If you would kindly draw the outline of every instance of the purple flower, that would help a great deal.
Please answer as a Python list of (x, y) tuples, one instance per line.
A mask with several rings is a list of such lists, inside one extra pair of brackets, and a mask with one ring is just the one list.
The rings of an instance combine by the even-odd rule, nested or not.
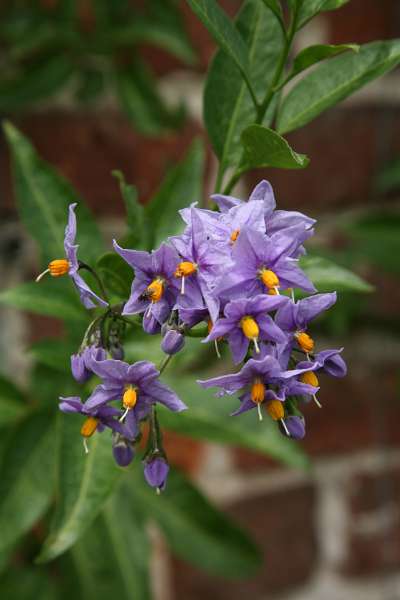
[(146, 312), (143, 317), (142, 326), (143, 326), (143, 330), (150, 335), (154, 335), (160, 333), (161, 329), (161, 325), (153, 315)]
[(69, 205), (69, 211), (68, 222), (65, 231), (64, 244), (65, 254), (66, 258), (52, 260), (47, 269), (36, 278), (38, 282), (48, 271), (54, 277), (58, 277), (67, 274), (70, 276), (78, 291), (82, 302), (85, 307), (89, 309), (93, 308), (97, 305), (103, 307), (108, 306), (108, 303), (93, 292), (78, 272), (80, 265), (77, 256), (78, 246), (75, 242), (77, 228), (75, 211), (76, 203)]
[(91, 358), (93, 357), (97, 360), (104, 360), (106, 357), (106, 351), (102, 348), (93, 345), (85, 348), (82, 352), (71, 356), (71, 368), (72, 374), (75, 380), (80, 383), (86, 382), (92, 374), (89, 365)]
[(181, 333), (175, 329), (169, 329), (165, 334), (162, 339), (161, 348), (163, 352), (169, 355), (173, 355), (177, 353), (184, 347), (185, 343), (185, 336)]
[(296, 259), (290, 258), (290, 254), (294, 252), (304, 238), (304, 228), (291, 228), (282, 233), (277, 233), (270, 237), (265, 236), (259, 232), (246, 229), (242, 231), (240, 236), (233, 248), (232, 255), (232, 263), (227, 270), (228, 274), (221, 278), (214, 293), (223, 299), (235, 297), (250, 296), (268, 291), (298, 287), (307, 291), (315, 291), (314, 286), (298, 266)]
[(145, 312), (147, 320), (151, 315), (160, 325), (167, 319), (176, 301), (179, 290), (179, 285), (174, 275), (179, 258), (175, 250), (166, 244), (162, 244), (159, 249), (150, 253), (142, 251), (123, 249), (114, 240), (114, 248), (120, 255), (135, 271), (135, 278), (133, 282), (130, 297), (124, 307), (123, 314), (127, 315)]
[(83, 404), (80, 398), (76, 397), (60, 397), (60, 403), (59, 407), (62, 412), (67, 413), (76, 413), (81, 414), (86, 417), (81, 428), (81, 434), (84, 439), (84, 444), (86, 452), (88, 451), (86, 440), (93, 435), (96, 431), (101, 432), (106, 427), (125, 436), (126, 429), (123, 423), (119, 419), (123, 412), (113, 407), (103, 405), (101, 406), (90, 407), (87, 402)]
[(133, 445), (131, 441), (127, 439), (123, 436), (114, 431), (112, 439), (112, 447), (113, 455), (117, 464), (122, 467), (126, 467), (131, 463), (133, 459), (135, 454)]
[(295, 415), (291, 415), (283, 418), (283, 423), (279, 423), (279, 427), (281, 432), (285, 435), (297, 440), (302, 440), (305, 436), (305, 418)]
[(345, 362), (340, 355), (343, 349), (328, 349), (315, 354), (312, 360), (308, 361), (301, 361), (296, 365), (296, 369), (301, 369), (307, 371), (313, 371), (311, 372), (322, 370), (334, 377), (344, 377), (347, 373), (347, 367)]
[(169, 470), (169, 466), (165, 459), (160, 456), (156, 456), (144, 461), (144, 476), (147, 482), (150, 486), (155, 488), (159, 491), (165, 490), (166, 482)]
[(188, 408), (169, 387), (159, 381), (159, 373), (154, 364), (147, 361), (140, 361), (131, 365), (125, 362), (110, 359), (98, 361), (92, 359), (90, 366), (91, 370), (102, 379), (102, 383), (97, 386), (85, 404), (88, 409), (92, 410), (113, 400), (121, 400), (125, 411), (123, 417), (126, 427), (126, 437), (133, 440), (137, 434), (139, 421), (147, 416), (152, 405), (158, 402), (175, 412), (181, 411)]
[(276, 309), (290, 300), (283, 296), (268, 296), (260, 294), (250, 299), (244, 298), (231, 301), (226, 306), (224, 311), (225, 317), (217, 320), (212, 328), (211, 332), (204, 342), (215, 340), (226, 335), (236, 365), (246, 357), (250, 341), (254, 343), (257, 352), (259, 352), (258, 340), (267, 340), (281, 343), (286, 341), (286, 336), (267, 313)]

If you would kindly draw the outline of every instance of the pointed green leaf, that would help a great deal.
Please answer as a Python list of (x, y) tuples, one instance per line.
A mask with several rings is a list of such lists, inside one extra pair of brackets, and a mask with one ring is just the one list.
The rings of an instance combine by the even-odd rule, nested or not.
[[(239, 163), (242, 152), (240, 136), (245, 127), (256, 121), (256, 110), (246, 85), (239, 75), (237, 67), (233, 59), (223, 51), (219, 51), (212, 62), (207, 77), (204, 93), (204, 119), (214, 150), (221, 162), (222, 169)], [(249, 71), (257, 97), (261, 100), (271, 84), (279, 57), (283, 51), (284, 41), (281, 29), (270, 11), (258, 0), (246, 0), (235, 22), (236, 26), (249, 48)], [(269, 126), (272, 112), (268, 112), (263, 123)]]
[(123, 600), (150, 600), (149, 571), (150, 555), (151, 549), (146, 530), (146, 522), (135, 503), (129, 488), (125, 485), (118, 490), (107, 503), (101, 514), (72, 549), (72, 553), (84, 597), (99, 600), (108, 600), (113, 597)]
[(172, 551), (185, 560), (209, 572), (231, 577), (244, 577), (253, 574), (260, 565), (260, 555), (255, 545), (241, 529), (210, 503), (183, 475), (174, 470), (170, 471), (167, 486), (161, 498), (144, 482), (142, 468), (136, 468), (131, 488), (134, 501), (149, 518), (156, 521), (165, 535)]
[(272, 167), (290, 169), (296, 169), (305, 168), (309, 163), (309, 159), (305, 155), (297, 153), (289, 146), (288, 142), (273, 130), (259, 125), (250, 125), (242, 134), (242, 142), (244, 149), (244, 159), (242, 163), (242, 171), (254, 168), (265, 167)]
[(154, 249), (168, 237), (174, 235), (183, 230), (183, 223), (177, 211), (186, 207), (193, 202), (201, 200), (202, 189), (204, 154), (203, 147), (200, 140), (195, 140), (189, 150), (184, 160), (168, 172), (158, 191), (149, 204), (145, 208), (152, 238), (149, 248)]
[(13, 434), (2, 454), (2, 460), (0, 468), (0, 553), (7, 551), (25, 533), (29, 530), (48, 508), (52, 497), (54, 486), (54, 476), (55, 422), (53, 418), (47, 414), (36, 414), (25, 419), (21, 422)]
[[(237, 417), (229, 416), (239, 405), (239, 399), (230, 397), (217, 398), (214, 390), (204, 390), (192, 378), (183, 374), (179, 377), (166, 377), (168, 382), (190, 409), (178, 414), (160, 408), (160, 422), (167, 428), (198, 439), (206, 439), (214, 442), (239, 446), (263, 453), (294, 467), (307, 468), (308, 460), (301, 448), (291, 440), (285, 437), (280, 433), (276, 424), (269, 419), (258, 422), (256, 412), (250, 411)], [(202, 375), (201, 379), (206, 379), (208, 375)]]
[(90, 450), (89, 454), (85, 454), (82, 444), (82, 440), (79, 432), (83, 419), (76, 415), (59, 415), (59, 423), (61, 428), (56, 470), (57, 492), (57, 503), (52, 530), (44, 544), (41, 552), (37, 559), (39, 563), (50, 561), (64, 552), (69, 548), (85, 533), (101, 510), (120, 477), (122, 471), (116, 467), (112, 454), (110, 430), (95, 434), (88, 442)]
[(264, 3), (266, 7), (270, 9), (278, 19), (278, 20), (282, 22), (283, 21), (283, 17), (282, 8), (279, 0), (263, 0)]
[(15, 188), (20, 216), (28, 231), (36, 240), (40, 247), (44, 261), (65, 257), (64, 246), (64, 233), (68, 217), (68, 205), (78, 201), (77, 214), (78, 227), (77, 242), (80, 246), (79, 255), (84, 262), (91, 262), (102, 250), (103, 244), (96, 226), (88, 211), (68, 182), (62, 177), (48, 164), (40, 159), (30, 142), (9, 122), (5, 122), (4, 127), (5, 134), (11, 151)]
[(345, 268), (340, 266), (329, 260), (321, 257), (313, 256), (305, 256), (300, 259), (301, 267), (317, 288), (319, 292), (345, 291), (365, 293), (369, 293), (374, 290), (373, 286), (365, 281), (356, 274)]
[[(125, 300), (129, 297), (131, 289), (131, 285), (133, 278), (133, 269), (115, 252), (110, 252), (101, 256), (96, 265), (96, 269), (103, 281), (108, 293), (117, 300)], [(128, 240), (124, 242), (123, 247), (130, 247), (137, 248), (136, 244), (131, 244)]]
[(0, 375), (0, 428), (14, 423), (23, 416), (27, 409), (24, 397), (22, 393), (15, 385), (12, 381)]
[(317, 45), (311, 46), (303, 50), (295, 57), (292, 68), (289, 73), (285, 81), (285, 84), (301, 72), (313, 65), (319, 62), (350, 50), (354, 52), (358, 52), (360, 47), (356, 44), (326, 45)]
[(148, 234), (147, 230), (148, 226), (146, 219), (144, 206), (139, 203), (137, 190), (135, 186), (127, 183), (122, 172), (116, 170), (111, 174), (119, 180), (120, 191), (126, 207), (128, 232), (124, 242), (128, 247), (133, 247), (137, 249), (143, 248), (147, 248), (147, 240)]
[(87, 322), (87, 314), (79, 301), (79, 298), (70, 280), (55, 280), (52, 278), (47, 280), (43, 280), (38, 283), (34, 282), (21, 284), (13, 288), (4, 291), (0, 293), (0, 304), (17, 308), (28, 312), (60, 318), (67, 320), (83, 322)]
[(359, 53), (346, 53), (331, 59), (331, 60), (318, 66), (298, 83), (294, 87), (283, 100), (277, 119), (277, 129), (279, 133), (283, 134), (296, 129), (311, 121), (322, 112), (344, 99), (374, 79), (379, 77), (396, 66), (400, 61), (400, 40), (396, 39), (380, 42), (375, 42), (361, 46)]
[(298, 8), (297, 21), (297, 29), (299, 29), (305, 25), (316, 15), (321, 12), (335, 10), (346, 4), (350, 0), (291, 0), (292, 4), (297, 3)]
[(246, 75), (249, 69), (248, 56), (248, 50), (245, 43), (227, 15), (221, 8), (216, 0), (187, 0), (189, 5), (203, 23), (218, 44), (234, 61), (242, 74)]

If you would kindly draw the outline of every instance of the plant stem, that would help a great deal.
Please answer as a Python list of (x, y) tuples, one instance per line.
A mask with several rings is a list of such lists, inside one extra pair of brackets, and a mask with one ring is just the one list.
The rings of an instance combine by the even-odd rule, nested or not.
[(159, 370), (160, 374), (161, 375), (164, 371), (168, 365), (172, 357), (172, 355), (167, 355), (164, 359), (160, 366)]
[(79, 269), (83, 269), (86, 270), (91, 273), (96, 280), (97, 283), (100, 289), (101, 294), (103, 299), (104, 300), (109, 304), (110, 304), (108, 296), (102, 281), (100, 277), (94, 269), (85, 263), (81, 261), (79, 261)]

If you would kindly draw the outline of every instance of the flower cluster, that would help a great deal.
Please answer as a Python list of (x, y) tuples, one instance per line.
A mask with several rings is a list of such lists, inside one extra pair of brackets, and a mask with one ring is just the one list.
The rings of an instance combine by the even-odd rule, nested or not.
[[(74, 205), (71, 205), (65, 240), (66, 259), (51, 261), (48, 270), (52, 276), (69, 273), (86, 307), (106, 306), (106, 313), (94, 320), (86, 333), (79, 353), (71, 358), (72, 373), (77, 381), (84, 382), (93, 374), (102, 380), (83, 404), (79, 397), (62, 398), (60, 408), (65, 412), (81, 413), (85, 418), (81, 430), (85, 442), (94, 432), (109, 427), (112, 431), (114, 457), (119, 465), (127, 466), (133, 458), (135, 446), (141, 434), (141, 422), (149, 421), (149, 444), (144, 460), (144, 475), (149, 484), (161, 490), (165, 485), (168, 468), (155, 408), (158, 402), (175, 412), (187, 408), (174, 392), (158, 379), (170, 356), (184, 349), (186, 335), (201, 322), (207, 325), (203, 343), (213, 342), (219, 357), (221, 344), (228, 344), (235, 365), (239, 366), (237, 372), (198, 382), (203, 388), (218, 387), (217, 395), (239, 394), (239, 404), (234, 416), (255, 408), (261, 420), (264, 412), (275, 421), (283, 435), (298, 439), (305, 436), (305, 422), (301, 406), (312, 398), (320, 406), (317, 396), (319, 385), (318, 375), (321, 371), (339, 378), (346, 374), (346, 366), (340, 355), (341, 349), (316, 351), (308, 328), (312, 320), (335, 303), (336, 293), (318, 294), (313, 284), (299, 266), (299, 259), (305, 252), (304, 243), (314, 232), (314, 220), (298, 212), (277, 210), (272, 187), (267, 181), (260, 181), (245, 203), (231, 196), (213, 195), (214, 211), (193, 206), (179, 212), (186, 226), (182, 234), (170, 238), (157, 249), (149, 252), (123, 248), (114, 241), (114, 249), (133, 269), (134, 276), (130, 297), (121, 307), (110, 306), (106, 297), (100, 297), (89, 288), (78, 273), (79, 268), (88, 268), (76, 258)], [(141, 361), (131, 365), (122, 361), (123, 347), (111, 337), (116, 325), (131, 315), (142, 315), (141, 322), (145, 333), (162, 335), (161, 347), (167, 358), (159, 371), (151, 362)], [(108, 327), (108, 336), (99, 335), (99, 324), (108, 319), (115, 325)]]

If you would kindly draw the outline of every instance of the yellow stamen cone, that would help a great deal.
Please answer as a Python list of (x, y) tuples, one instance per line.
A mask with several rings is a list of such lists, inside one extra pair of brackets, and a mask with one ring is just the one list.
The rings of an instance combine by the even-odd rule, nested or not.
[(80, 432), (81, 434), (84, 438), (88, 438), (92, 436), (96, 430), (99, 422), (99, 419), (98, 419), (94, 417), (88, 417), (84, 422), (82, 425)]
[(133, 409), (137, 402), (137, 393), (135, 389), (131, 386), (129, 386), (125, 391), (123, 395), (123, 400), (122, 398), (124, 408), (129, 409)]
[(304, 373), (299, 377), (300, 382), (304, 383), (305, 384), (310, 385), (314, 387), (319, 387), (319, 381), (317, 377), (313, 371), (308, 371)]
[(261, 280), (265, 286), (269, 289), (277, 288), (280, 284), (279, 279), (275, 273), (271, 270), (263, 268), (260, 272), (260, 276)]
[(240, 229), (235, 229), (231, 234), (230, 239), (232, 243), (236, 242), (237, 239), (240, 233)]
[(197, 271), (197, 266), (195, 263), (187, 261), (182, 261), (184, 262), (179, 263), (175, 271), (174, 276), (178, 278), (181, 277), (185, 277), (189, 276), (193, 274)]
[(307, 353), (312, 351), (314, 348), (314, 341), (308, 334), (304, 332), (300, 332), (295, 335), (296, 338), (299, 345), (303, 351)]
[(258, 339), (259, 333), (259, 328), (257, 323), (252, 316), (246, 316), (241, 319), (240, 324), (242, 330), (244, 334), (247, 338), (251, 340)]
[(273, 420), (277, 421), (283, 419), (284, 415), (284, 412), (283, 403), (278, 400), (271, 400), (271, 401), (267, 403), (266, 408), (267, 411)]

